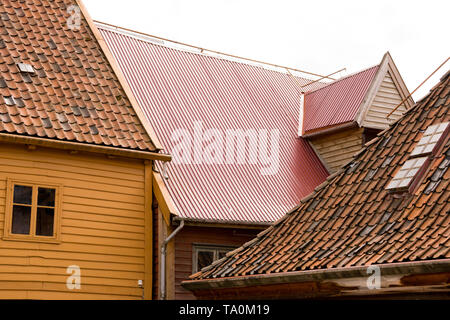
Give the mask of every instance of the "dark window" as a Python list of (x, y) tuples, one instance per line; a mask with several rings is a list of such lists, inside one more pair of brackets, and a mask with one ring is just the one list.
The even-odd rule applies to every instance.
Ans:
[(26, 204), (31, 205), (32, 203), (32, 187), (30, 186), (15, 185), (14, 188), (14, 195), (13, 200), (14, 204)]
[(204, 251), (198, 251), (197, 268), (197, 270), (200, 270), (205, 267), (211, 264), (214, 260), (214, 251), (206, 251), (202, 250)]
[[(19, 234), (43, 236), (54, 236), (55, 207), (56, 189), (52, 188), (25, 186), (16, 183), (13, 188), (13, 199), (12, 208), (11, 231), (12, 234)], [(35, 226), (34, 234), (31, 230), (32, 222), (35, 222)]]
[(12, 222), (11, 232), (15, 234), (28, 234), (30, 233), (31, 211), (31, 207), (27, 206), (13, 205), (13, 209)]
[(203, 268), (208, 266), (215, 261), (224, 257), (230, 251), (235, 248), (229, 247), (211, 246), (203, 245), (194, 246), (194, 252), (193, 271), (194, 273), (199, 271)]

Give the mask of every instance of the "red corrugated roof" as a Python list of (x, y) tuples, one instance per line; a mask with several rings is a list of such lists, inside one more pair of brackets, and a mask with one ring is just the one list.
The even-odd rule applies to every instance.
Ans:
[(314, 91), (311, 91), (305, 94), (305, 100), (303, 124), (303, 133), (311, 132), (320, 129), (348, 122), (354, 121), (357, 113), (361, 105), (369, 87), (375, 76), (380, 65), (378, 65), (348, 76), (342, 78)]
[[(262, 164), (168, 164), (169, 178), (167, 182), (169, 192), (181, 216), (187, 218), (237, 222), (273, 222), (296, 204), (326, 178), (327, 172), (308, 143), (297, 135), (300, 95), (299, 85), (287, 74), (247, 64), (166, 47), (124, 33), (99, 26), (100, 31), (126, 77), (135, 95), (166, 151), (171, 153), (175, 144), (170, 137), (176, 129), (185, 129), (192, 132), (195, 121), (201, 121), (204, 129), (214, 128), (223, 133), (230, 129), (240, 129), (245, 131), (251, 129), (278, 129), (280, 133), (279, 150), (279, 169), (276, 175), (261, 175)], [(311, 89), (319, 88), (325, 84), (316, 81)], [(308, 84), (310, 80), (296, 78), (302, 84)]]

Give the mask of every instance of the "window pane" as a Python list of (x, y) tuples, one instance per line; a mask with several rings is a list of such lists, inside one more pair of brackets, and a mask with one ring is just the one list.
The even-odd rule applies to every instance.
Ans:
[(55, 205), (55, 189), (45, 188), (38, 187), (38, 206), (49, 206), (54, 207)]
[(32, 187), (28, 186), (14, 185), (14, 191), (13, 202), (19, 204), (27, 204), (31, 205), (32, 199)]
[(224, 257), (225, 257), (225, 256), (228, 252), (232, 250), (233, 249), (223, 249), (225, 250), (220, 250), (218, 253), (218, 259), (220, 259)]
[(11, 233), (16, 234), (29, 234), (30, 230), (31, 211), (31, 207), (22, 206), (16, 205), (13, 206), (12, 224)]
[(39, 208), (38, 206), (37, 210), (36, 223), (36, 235), (47, 236), (53, 236), (54, 214), (54, 209), (48, 208)]
[(214, 258), (214, 252), (210, 251), (198, 251), (197, 270), (198, 271), (199, 271), (203, 268), (209, 265), (213, 262)]

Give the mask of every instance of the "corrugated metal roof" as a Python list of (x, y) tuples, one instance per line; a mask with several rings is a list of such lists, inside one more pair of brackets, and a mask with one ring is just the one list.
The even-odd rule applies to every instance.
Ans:
[(354, 121), (357, 113), (361, 105), (369, 87), (375, 76), (380, 65), (378, 65), (340, 79), (314, 91), (311, 91), (305, 94), (305, 101), (303, 127), (303, 133), (307, 133), (316, 130), (348, 122)]
[[(169, 164), (167, 185), (170, 194), (181, 216), (187, 218), (235, 222), (273, 222), (294, 206), (316, 186), (325, 180), (327, 172), (308, 143), (297, 136), (300, 90), (298, 83), (287, 74), (247, 64), (166, 47), (116, 31), (99, 26), (100, 31), (126, 77), (137, 99), (167, 152), (172, 153), (177, 141), (172, 141), (172, 134), (178, 129), (184, 129), (193, 134), (194, 124), (200, 122), (204, 129), (214, 129), (223, 134), (228, 130), (279, 130), (279, 171), (273, 175), (262, 175), (260, 170), (267, 166), (261, 163), (251, 164)], [(312, 89), (322, 87), (324, 83), (317, 82), (312, 85)], [(302, 84), (307, 84), (311, 80), (296, 78)]]

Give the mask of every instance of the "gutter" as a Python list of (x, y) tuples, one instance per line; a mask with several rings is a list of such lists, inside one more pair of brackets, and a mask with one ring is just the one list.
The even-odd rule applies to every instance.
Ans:
[(0, 142), (29, 145), (33, 145), (51, 148), (67, 150), (72, 150), (104, 154), (112, 156), (118, 156), (130, 158), (134, 158), (148, 160), (171, 161), (171, 155), (158, 153), (159, 152), (145, 151), (113, 147), (74, 142), (63, 140), (58, 140), (13, 134), (0, 133)]
[(207, 227), (216, 227), (239, 228), (266, 228), (272, 225), (275, 222), (259, 222), (243, 221), (221, 220), (214, 220), (198, 218), (184, 218), (176, 216), (173, 219), (173, 221), (184, 221), (187, 225)]
[(161, 251), (160, 280), (160, 286), (161, 300), (165, 300), (166, 298), (166, 274), (165, 270), (166, 266), (166, 259), (167, 245), (176, 235), (184, 226), (184, 220), (181, 220), (181, 222), (179, 226), (166, 238), (162, 244)]
[[(212, 279), (192, 280), (183, 281), (182, 286), (187, 289), (192, 291), (201, 290), (215, 290), (220, 289), (259, 286), (263, 285), (286, 284), (315, 281), (320, 282), (324, 281), (331, 282), (342, 282), (348, 279), (355, 278), (367, 278), (371, 275), (368, 272), (368, 266), (358, 266), (356, 267), (332, 268), (328, 269), (299, 271), (257, 275), (229, 277)], [(418, 274), (430, 274), (446, 272), (450, 272), (450, 259), (440, 259), (438, 260), (397, 263), (380, 264), (372, 265), (380, 268), (380, 273), (381, 277), (396, 276), (400, 278), (407, 275)]]

